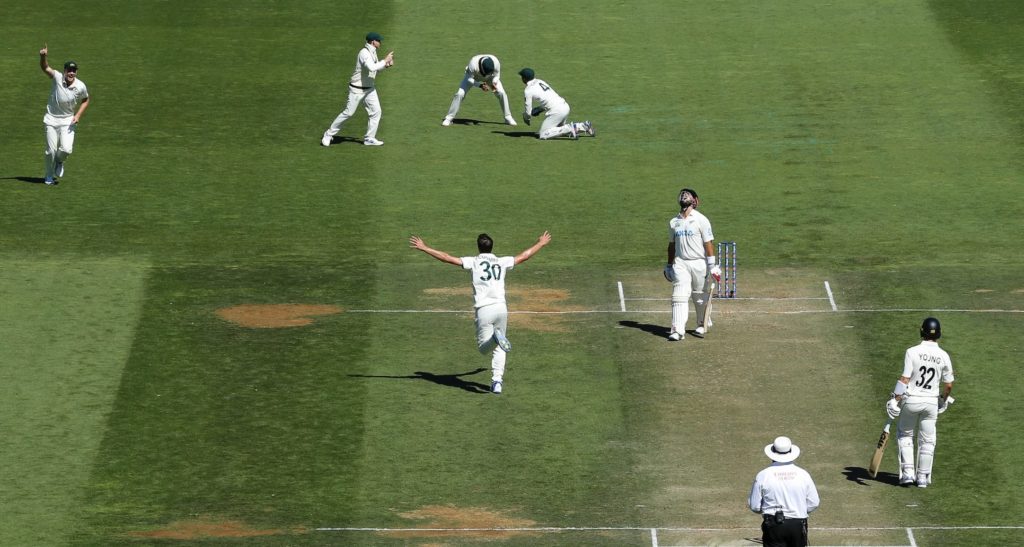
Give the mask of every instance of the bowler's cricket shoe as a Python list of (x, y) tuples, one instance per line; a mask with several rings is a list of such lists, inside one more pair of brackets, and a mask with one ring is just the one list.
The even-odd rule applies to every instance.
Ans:
[(496, 381), (491, 383), (491, 392), (495, 394), (499, 394), (499, 396), (502, 392), (502, 382), (500, 381)]
[(682, 340), (682, 335), (679, 333), (674, 331), (670, 333), (668, 337), (668, 341), (670, 341), (674, 342)]
[(495, 329), (494, 336), (495, 340), (498, 345), (503, 351), (507, 353), (511, 351), (512, 347), (511, 343), (499, 329)]
[(57, 161), (55, 165), (55, 177), (58, 178), (63, 177), (64, 173), (64, 164), (65, 163)]
[(44, 181), (46, 185), (51, 186), (57, 185), (57, 181), (56, 181), (52, 179), (45, 179)]
[(510, 126), (516, 126), (517, 122), (510, 116), (509, 116), (504, 119), (506, 124)]
[(325, 132), (321, 140), (321, 145), (325, 147), (329, 147), (332, 143), (333, 137), (329, 136)]
[(369, 146), (380, 146), (384, 144), (384, 142), (376, 139), (372, 137), (366, 137), (364, 140), (364, 145)]
[(451, 125), (452, 123), (452, 119), (447, 117), (446, 116), (443, 120), (441, 125), (446, 127)]

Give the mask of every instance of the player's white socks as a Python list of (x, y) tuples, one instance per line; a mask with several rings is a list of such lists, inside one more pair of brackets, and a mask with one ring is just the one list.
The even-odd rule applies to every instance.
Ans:
[(492, 353), (492, 359), (491, 363), (492, 369), (492, 382), (500, 382), (503, 380), (503, 376), (505, 369), (507, 353), (497, 347), (495, 347)]

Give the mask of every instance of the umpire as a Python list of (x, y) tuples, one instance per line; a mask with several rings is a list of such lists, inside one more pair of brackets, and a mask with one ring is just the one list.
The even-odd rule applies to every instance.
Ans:
[(764, 453), (774, 462), (756, 475), (749, 497), (749, 506), (752, 511), (762, 515), (762, 539), (764, 547), (803, 547), (808, 545), (808, 534), (807, 515), (819, 506), (819, 498), (815, 485), (808, 472), (792, 463), (800, 455), (800, 449), (788, 437), (780, 436), (764, 448)]

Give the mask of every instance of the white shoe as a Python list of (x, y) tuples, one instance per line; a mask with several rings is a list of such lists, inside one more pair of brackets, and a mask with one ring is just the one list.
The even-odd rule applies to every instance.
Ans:
[(326, 131), (322, 137), (321, 142), (321, 146), (327, 147), (331, 145), (332, 143), (333, 137), (331, 136), (327, 136)]
[(698, 338), (704, 338), (704, 337), (706, 333), (706, 328), (703, 326), (698, 326), (694, 331), (694, 336)]
[(384, 144), (384, 142), (376, 139), (372, 137), (368, 137), (364, 139), (364, 145), (369, 146), (380, 146)]
[(673, 341), (673, 342), (682, 340), (682, 335), (679, 333), (674, 331), (669, 334), (668, 339), (669, 341)]
[(925, 474), (919, 473), (917, 477), (916, 483), (917, 487), (922, 488), (926, 488), (931, 482), (930, 478), (930, 474)]
[(510, 342), (500, 330), (495, 328), (494, 337), (498, 345), (503, 351), (507, 353), (512, 350), (512, 346)]
[(46, 185), (51, 186), (53, 186), (57, 184), (57, 183), (55, 180), (51, 179), (45, 179), (44, 181)]
[(446, 127), (451, 125), (452, 123), (452, 119), (447, 117), (446, 116), (443, 120), (441, 125)]
[(505, 118), (505, 123), (508, 125), (512, 126), (516, 126), (517, 122), (510, 116), (509, 116)]
[(56, 162), (55, 167), (55, 177), (59, 178), (64, 176), (64, 163), (62, 162)]
[(915, 479), (913, 476), (903, 475), (901, 474), (899, 481), (900, 486), (907, 486), (915, 484)]
[(588, 120), (584, 122), (583, 129), (589, 136), (596, 136), (596, 132), (593, 127), (591, 121)]
[(578, 131), (577, 126), (575, 122), (570, 122), (569, 124), (571, 131), (570, 136), (571, 134), (571, 138), (575, 140), (578, 139)]
[(491, 385), (491, 392), (495, 394), (501, 394), (502, 392), (502, 382), (500, 381), (494, 381)]

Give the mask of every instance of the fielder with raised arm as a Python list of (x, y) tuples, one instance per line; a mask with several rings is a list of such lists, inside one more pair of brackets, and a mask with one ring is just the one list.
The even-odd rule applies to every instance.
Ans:
[(696, 210), (699, 204), (699, 198), (693, 189), (683, 187), (678, 196), (680, 213), (671, 219), (669, 225), (668, 263), (663, 274), (673, 284), (670, 333), (668, 341), (682, 341), (688, 317), (688, 300), (693, 299), (697, 324), (693, 335), (702, 339), (712, 323), (703, 324), (704, 308), (707, 301), (705, 290), (708, 273), (718, 282), (721, 278), (721, 271), (716, 262), (713, 232), (708, 218)]
[(442, 126), (450, 126), (460, 108), (462, 101), (470, 89), (475, 86), (480, 87), (482, 91), (495, 93), (499, 104), (502, 109), (505, 123), (512, 126), (517, 125), (511, 114), (506, 93), (500, 79), (500, 63), (497, 57), (491, 54), (480, 54), (472, 57), (466, 67), (464, 76), (454, 96), (448, 112), (442, 122)]
[(506, 337), (508, 313), (505, 297), (505, 279), (507, 272), (528, 259), (550, 242), (552, 236), (545, 230), (535, 244), (514, 257), (510, 256), (499, 257), (493, 254), (493, 240), (486, 234), (480, 234), (477, 239), (479, 255), (459, 258), (430, 247), (418, 236), (410, 236), (410, 247), (424, 252), (440, 261), (471, 271), (473, 285), (475, 317), (478, 350), (483, 354), (491, 353), (492, 380), (491, 391), (496, 394), (502, 393), (507, 353), (511, 351), (511, 345)]
[(65, 62), (62, 73), (52, 69), (48, 64), (48, 46), (44, 44), (44, 48), (39, 51), (39, 62), (41, 70), (53, 81), (44, 120), (46, 140), (44, 179), (46, 185), (56, 185), (64, 173), (64, 162), (72, 153), (78, 123), (90, 103), (89, 94), (85, 83), (77, 78), (78, 64), (73, 61)]
[[(936, 437), (937, 416), (946, 410), (953, 400), (950, 396), (954, 380), (952, 364), (948, 353), (939, 347), (938, 340), (941, 336), (941, 325), (935, 317), (928, 317), (923, 322), (920, 329), (921, 343), (906, 350), (903, 370), (886, 405), (887, 413), (893, 418), (898, 418), (898, 456), (900, 467), (900, 485), (911, 485), (915, 483), (918, 487), (925, 488), (931, 483)], [(915, 471), (913, 436), (916, 428), (918, 432), (918, 446)]]

